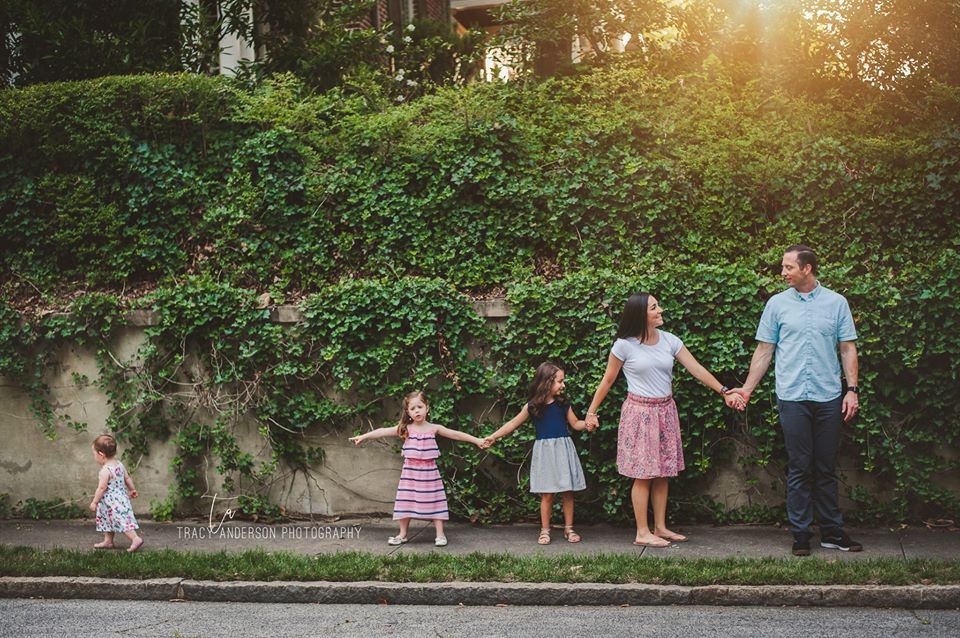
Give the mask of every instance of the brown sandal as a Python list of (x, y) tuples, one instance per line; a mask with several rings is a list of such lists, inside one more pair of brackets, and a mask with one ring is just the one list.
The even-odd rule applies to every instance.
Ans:
[(572, 526), (564, 527), (564, 538), (570, 543), (578, 543), (582, 540), (580, 535), (574, 531)]
[(541, 528), (537, 543), (540, 545), (547, 545), (551, 543), (550, 528)]

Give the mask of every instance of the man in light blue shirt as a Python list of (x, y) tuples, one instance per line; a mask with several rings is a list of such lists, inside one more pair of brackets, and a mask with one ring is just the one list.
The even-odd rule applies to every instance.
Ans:
[[(816, 278), (818, 258), (808, 246), (796, 245), (785, 250), (781, 273), (790, 288), (769, 298), (755, 334), (758, 342), (744, 387), (737, 389), (747, 400), (768, 369), (771, 357), (775, 357), (775, 370), (777, 403), (788, 455), (787, 502), (788, 517), (794, 538), (793, 555), (809, 556), (814, 506), (820, 519), (821, 547), (860, 552), (863, 547), (843, 531), (843, 520), (838, 503), (838, 483), (835, 468), (840, 429), (843, 422), (851, 420), (858, 411), (858, 363), (855, 342), (857, 335), (849, 307), (844, 297), (820, 285)], [(841, 362), (848, 389), (842, 393)], [(840, 362), (836, 356), (839, 342)]]

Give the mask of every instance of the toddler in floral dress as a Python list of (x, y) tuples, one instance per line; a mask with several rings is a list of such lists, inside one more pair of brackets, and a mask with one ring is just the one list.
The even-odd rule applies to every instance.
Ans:
[(121, 462), (115, 458), (117, 447), (114, 437), (107, 435), (99, 435), (92, 445), (95, 459), (102, 466), (98, 476), (99, 482), (89, 509), (96, 513), (96, 530), (104, 533), (103, 541), (94, 545), (95, 549), (112, 549), (115, 532), (122, 532), (132, 541), (127, 552), (137, 552), (145, 541), (135, 532), (139, 527), (134, 515), (130, 498), (136, 498), (138, 494), (132, 481)]

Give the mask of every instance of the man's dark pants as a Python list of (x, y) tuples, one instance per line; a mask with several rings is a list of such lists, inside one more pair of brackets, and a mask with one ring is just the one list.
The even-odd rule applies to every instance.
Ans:
[(835, 468), (842, 418), (842, 398), (825, 402), (777, 400), (788, 458), (787, 485), (787, 506), (788, 518), (794, 537), (808, 539), (812, 534), (810, 527), (813, 521), (813, 509), (815, 505), (819, 519), (821, 536), (830, 536), (842, 531), (843, 521), (838, 502), (838, 482)]

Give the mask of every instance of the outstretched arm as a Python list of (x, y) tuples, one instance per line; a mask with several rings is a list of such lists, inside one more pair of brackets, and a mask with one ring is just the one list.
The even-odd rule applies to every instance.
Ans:
[(512, 419), (498, 429), (493, 433), (485, 438), (483, 442), (483, 447), (488, 448), (498, 439), (511, 433), (524, 422), (529, 418), (529, 412), (528, 405), (525, 404), (519, 413)]
[(686, 346), (682, 346), (675, 359), (680, 362), (694, 377), (706, 386), (718, 393), (723, 394), (722, 390), (723, 386), (710, 372), (703, 367), (689, 351)]
[(724, 391), (724, 385), (718, 380), (707, 370), (703, 367), (689, 351), (686, 346), (682, 346), (675, 359), (680, 362), (693, 376), (706, 386), (723, 396), (725, 402), (728, 406), (739, 410), (743, 410), (745, 406), (745, 400), (735, 393), (729, 390)]
[(478, 447), (482, 447), (484, 440), (477, 437), (457, 430), (444, 427), (445, 426), (438, 426), (437, 434), (453, 440), (468, 442), (472, 443)]
[(599, 384), (587, 412), (585, 424), (590, 433), (599, 426), (599, 422), (597, 411), (614, 383), (623, 365), (623, 361), (619, 359), (611, 353), (608, 357), (608, 362), (604, 375)]
[(768, 368), (776, 347), (774, 343), (759, 341), (753, 355), (747, 379), (742, 388), (734, 388), (731, 392), (737, 392), (743, 395), (744, 399), (748, 401), (754, 390), (761, 380), (766, 372)]
[(577, 431), (583, 431), (587, 427), (585, 421), (578, 419), (571, 405), (567, 412), (567, 417), (568, 425), (573, 429)]
[(391, 437), (392, 436), (398, 436), (398, 426), (392, 426), (377, 429), (357, 436), (351, 437), (348, 439), (358, 445), (359, 445), (365, 441)]

